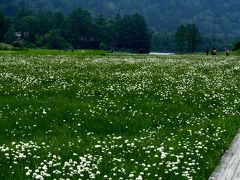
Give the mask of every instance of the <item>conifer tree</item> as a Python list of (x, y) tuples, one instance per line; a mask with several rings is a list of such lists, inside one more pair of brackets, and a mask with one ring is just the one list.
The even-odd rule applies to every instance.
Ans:
[(151, 48), (151, 35), (146, 23), (143, 17), (139, 14), (135, 14), (131, 16), (126, 16), (121, 20), (118, 37), (119, 43), (122, 44), (122, 45), (124, 49), (136, 52), (143, 53), (149, 53)]
[(201, 36), (199, 31), (196, 25), (194, 24), (188, 24), (186, 27), (187, 41), (188, 47), (188, 51), (189, 53), (193, 53), (197, 51), (200, 47), (201, 43)]
[(179, 53), (193, 53), (197, 51), (200, 47), (201, 43), (201, 36), (199, 31), (196, 25), (194, 24), (189, 24), (185, 25), (180, 25), (175, 35), (175, 41), (176, 51)]
[(186, 27), (184, 25), (180, 25), (175, 35), (175, 40), (176, 52), (180, 53), (184, 53), (186, 50), (186, 40), (187, 42)]

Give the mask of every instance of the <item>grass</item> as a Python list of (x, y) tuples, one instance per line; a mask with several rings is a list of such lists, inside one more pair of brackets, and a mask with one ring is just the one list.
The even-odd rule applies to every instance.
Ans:
[(5, 54), (22, 55), (41, 55), (52, 55), (57, 56), (62, 55), (71, 56), (78, 55), (83, 56), (104, 55), (108, 54), (108, 51), (100, 50), (77, 50), (71, 51), (67, 50), (67, 51), (62, 50), (58, 50), (42, 49), (31, 49), (27, 50), (17, 50), (13, 51), (9, 50), (0, 50), (0, 54)]
[(240, 54), (240, 50), (236, 51), (235, 50), (234, 54), (239, 56)]
[(240, 126), (239, 116), (240, 112), (240, 94), (239, 90), (240, 74), (240, 63), (237, 56), (223, 57), (225, 56), (209, 57), (200, 55), (182, 56), (160, 56), (109, 54), (101, 56), (95, 54), (80, 56), (78, 51), (73, 55), (57, 55), (56, 51), (43, 51), (37, 56), (38, 50), (30, 53), (4, 54), (0, 55), (0, 178), (5, 179), (67, 179), (110, 179), (207, 179), (215, 168)]

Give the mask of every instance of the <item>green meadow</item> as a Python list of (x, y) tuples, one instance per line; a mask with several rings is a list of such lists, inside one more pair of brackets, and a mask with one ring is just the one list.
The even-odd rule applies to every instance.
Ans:
[(46, 51), (35, 50), (35, 51), (18, 52), (0, 51), (0, 179), (120, 179), (124, 180), (129, 179), (205, 179), (209, 177), (240, 127), (240, 56), (225, 56), (183, 55), (163, 56), (111, 54), (104, 51), (76, 51), (72, 52)]

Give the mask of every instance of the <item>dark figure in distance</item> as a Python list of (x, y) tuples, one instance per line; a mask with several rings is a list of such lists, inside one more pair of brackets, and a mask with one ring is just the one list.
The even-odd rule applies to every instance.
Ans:
[(225, 51), (225, 55), (228, 56), (230, 55), (230, 51), (228, 49)]
[(212, 48), (211, 51), (211, 55), (217, 55), (217, 52), (216, 48)]
[(206, 53), (207, 57), (209, 54), (209, 50), (207, 50)]

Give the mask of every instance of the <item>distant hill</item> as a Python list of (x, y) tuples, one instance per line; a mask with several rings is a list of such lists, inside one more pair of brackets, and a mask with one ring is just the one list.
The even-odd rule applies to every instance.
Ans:
[(13, 15), (17, 13), (18, 9), (26, 7), (35, 11), (40, 10), (61, 11), (68, 13), (78, 7), (88, 9), (93, 15), (102, 14), (108, 17), (114, 17), (117, 13), (124, 14), (131, 14), (135, 12), (141, 13), (145, 18), (152, 29), (156, 31), (176, 31), (176, 30), (180, 23), (194, 22), (198, 25), (202, 34), (215, 35), (218, 37), (223, 37), (229, 39), (233, 39), (240, 38), (240, 1), (236, 0), (194, 0), (87, 0), (23, 0), (0, 0), (0, 10), (9, 15)]

